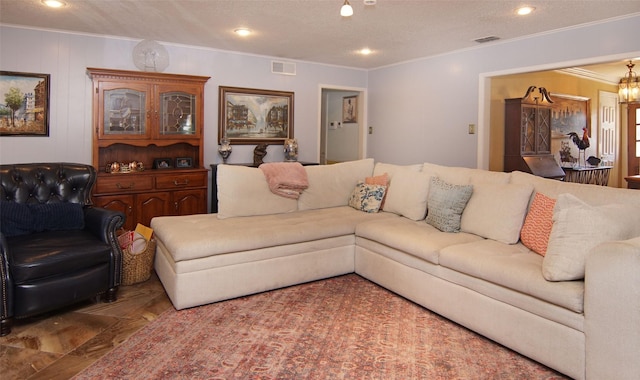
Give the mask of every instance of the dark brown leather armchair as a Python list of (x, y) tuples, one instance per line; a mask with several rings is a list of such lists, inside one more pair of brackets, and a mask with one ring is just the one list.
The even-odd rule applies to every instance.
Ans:
[(0, 165), (0, 275), (1, 279), (0, 296), (0, 336), (10, 334), (12, 318), (25, 318), (65, 306), (100, 295), (105, 302), (114, 302), (121, 277), (122, 254), (117, 241), (116, 230), (122, 226), (125, 216), (119, 212), (91, 206), (91, 191), (96, 179), (96, 170), (90, 165), (67, 163), (36, 163), (26, 164)]

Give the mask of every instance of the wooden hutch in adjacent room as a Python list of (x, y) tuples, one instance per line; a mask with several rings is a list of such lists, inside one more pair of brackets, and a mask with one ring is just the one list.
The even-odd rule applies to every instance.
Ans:
[(551, 105), (542, 105), (545, 94), (541, 93), (540, 98), (533, 96), (531, 87), (524, 98), (505, 99), (505, 143), (504, 172), (522, 171), (549, 178), (561, 178), (566, 175), (556, 161), (551, 151)]
[(149, 226), (152, 217), (166, 215), (182, 215), (207, 212), (207, 195), (208, 171), (203, 164), (204, 86), (209, 77), (89, 68), (87, 72), (93, 82), (93, 140), (92, 163), (99, 172), (93, 193), (94, 204), (98, 206), (121, 211), (126, 215), (125, 229), (135, 229), (137, 222)]

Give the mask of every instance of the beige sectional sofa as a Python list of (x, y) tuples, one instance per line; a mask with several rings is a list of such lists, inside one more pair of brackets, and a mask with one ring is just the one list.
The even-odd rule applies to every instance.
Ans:
[[(640, 191), (552, 181), (520, 172), (504, 173), (426, 164), (400, 166), (375, 162), (370, 159), (325, 166), (306, 166), (309, 185), (297, 201), (271, 194), (261, 169), (221, 164), (218, 169), (219, 214), (153, 218), (152, 224), (158, 245), (154, 267), (177, 310), (305, 282), (353, 272), (566, 375), (579, 379), (640, 379), (640, 241)], [(556, 201), (546, 257), (534, 252), (520, 241), (520, 231), (537, 192)], [(424, 220), (429, 207), (437, 215), (434, 195), (439, 188), (435, 178), (449, 186), (445, 192), (448, 197), (467, 185), (474, 189), (458, 218), (460, 232), (444, 232)], [(390, 178), (381, 212), (367, 213), (347, 205), (358, 181), (385, 173)]]

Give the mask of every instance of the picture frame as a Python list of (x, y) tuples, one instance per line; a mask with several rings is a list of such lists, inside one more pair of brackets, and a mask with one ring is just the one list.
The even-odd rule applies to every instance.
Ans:
[(49, 105), (50, 91), (50, 74), (26, 73), (22, 72), (0, 71), (0, 136), (49, 136), (49, 117), (50, 109)]
[(342, 115), (342, 123), (357, 123), (358, 113), (357, 96), (353, 96), (343, 97)]
[(591, 117), (590, 98), (580, 96), (561, 94), (550, 94), (553, 103), (551, 105), (551, 130), (552, 138), (567, 138), (569, 133), (576, 132), (581, 138), (583, 134), (583, 128), (587, 128), (587, 133), (590, 138), (591, 134)]
[(259, 145), (257, 144), (283, 145), (285, 140), (294, 138), (294, 92), (219, 86), (219, 112), (218, 143), (225, 137), (232, 144)]
[(176, 157), (175, 164), (176, 168), (191, 168), (193, 167), (192, 158), (188, 157), (178, 157), (177, 159)]
[(168, 169), (173, 168), (173, 163), (171, 158), (155, 158), (153, 164), (153, 168), (156, 169)]

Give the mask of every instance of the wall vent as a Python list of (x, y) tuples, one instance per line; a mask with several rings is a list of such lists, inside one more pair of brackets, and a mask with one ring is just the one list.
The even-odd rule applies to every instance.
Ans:
[(484, 37), (473, 40), (478, 43), (485, 43), (495, 41), (500, 39), (499, 37), (495, 36), (486, 36), (488, 37)]
[(278, 74), (289, 75), (296, 75), (296, 65), (295, 63), (280, 61), (271, 61), (271, 69), (272, 73)]

